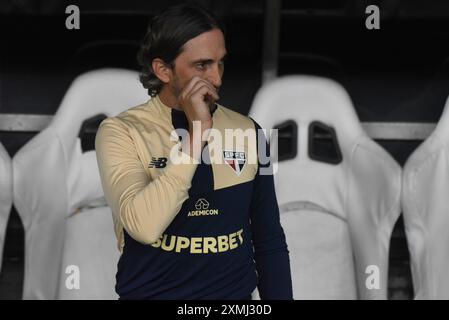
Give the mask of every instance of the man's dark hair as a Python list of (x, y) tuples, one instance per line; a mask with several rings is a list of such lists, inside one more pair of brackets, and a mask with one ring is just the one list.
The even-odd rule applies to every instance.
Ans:
[(143, 39), (138, 55), (138, 62), (141, 67), (140, 80), (143, 85), (148, 91), (149, 95), (153, 97), (158, 94), (161, 89), (163, 84), (154, 73), (152, 67), (152, 62), (154, 58), (159, 58), (174, 69), (174, 61), (178, 55), (182, 52), (184, 44), (191, 39), (196, 37), (201, 34), (216, 28), (221, 30), (224, 34), (224, 27), (214, 15), (210, 12), (196, 4), (183, 4), (170, 7), (162, 11), (154, 17), (150, 23), (146, 34)]

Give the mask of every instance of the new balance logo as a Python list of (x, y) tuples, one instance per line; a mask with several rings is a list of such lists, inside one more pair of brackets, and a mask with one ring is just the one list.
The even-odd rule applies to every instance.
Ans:
[(152, 157), (152, 159), (148, 167), (151, 168), (156, 168), (160, 169), (161, 168), (165, 168), (166, 166), (167, 158), (163, 157), (158, 158)]

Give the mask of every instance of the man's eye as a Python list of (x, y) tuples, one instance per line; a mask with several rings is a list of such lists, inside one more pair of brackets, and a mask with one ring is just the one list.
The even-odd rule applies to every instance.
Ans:
[(197, 65), (196, 63), (196, 68), (199, 70), (204, 70), (205, 68), (205, 64), (203, 63), (198, 63)]

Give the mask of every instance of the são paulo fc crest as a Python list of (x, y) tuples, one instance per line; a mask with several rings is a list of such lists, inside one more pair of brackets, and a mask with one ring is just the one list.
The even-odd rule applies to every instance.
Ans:
[(245, 152), (229, 151), (223, 151), (223, 156), (226, 163), (233, 169), (235, 173), (239, 176), (243, 170), (246, 163), (246, 159)]

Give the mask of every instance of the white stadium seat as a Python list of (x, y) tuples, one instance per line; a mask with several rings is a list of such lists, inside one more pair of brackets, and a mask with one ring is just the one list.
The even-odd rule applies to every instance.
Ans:
[(387, 299), (387, 289), (389, 246), (392, 229), (400, 213), (401, 169), (392, 157), (365, 133), (358, 119), (349, 96), (342, 86), (332, 80), (319, 77), (298, 75), (282, 77), (263, 86), (256, 96), (249, 115), (265, 129), (279, 128), (279, 146), (275, 140), (271, 147), (282, 149), (286, 139), (294, 144), (288, 148), (290, 155), (279, 154), (280, 160), (275, 177), (276, 190), (281, 213), (281, 222), (285, 232), (290, 254), (294, 299)]
[(448, 202), (449, 188), (449, 98), (442, 115), (435, 129), (431, 134), (414, 152), (409, 158), (404, 166), (402, 203), (405, 229), (410, 253), (410, 259), (415, 299), (449, 299), (449, 279), (448, 275), (449, 261), (449, 206)]
[(12, 183), (12, 169), (11, 160), (9, 155), (0, 142), (0, 273), (2, 269), (2, 263), (4, 244), (7, 226), (13, 199), (12, 192), (13, 192)]
[[(114, 289), (116, 266), (119, 257), (110, 210), (106, 205), (100, 179), (94, 149), (84, 148), (82, 132), (87, 119), (99, 122), (106, 116), (113, 116), (125, 110), (148, 100), (147, 92), (138, 81), (138, 72), (116, 69), (103, 69), (86, 73), (76, 78), (68, 90), (50, 124), (26, 144), (13, 158), (14, 188), (14, 203), (25, 227), (25, 257), (23, 299), (113, 299), (117, 297)], [(90, 134), (90, 145), (94, 139), (95, 131), (86, 127), (86, 135)]]

